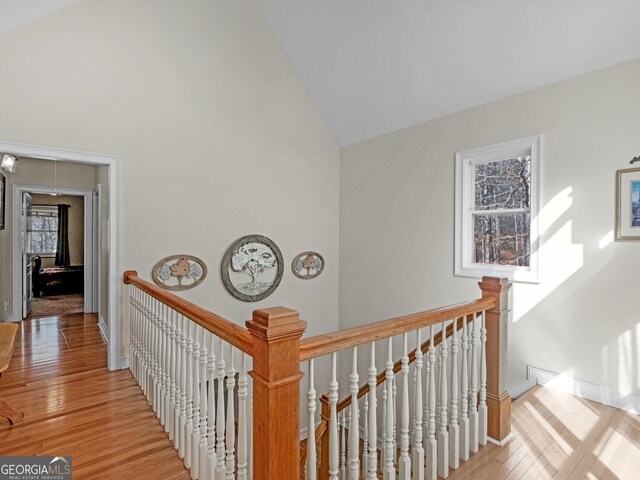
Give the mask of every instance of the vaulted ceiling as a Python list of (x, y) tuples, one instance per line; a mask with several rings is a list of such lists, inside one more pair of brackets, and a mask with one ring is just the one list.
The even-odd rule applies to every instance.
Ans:
[[(254, 0), (294, 64), (339, 144), (346, 145), (567, 78), (640, 56), (640, 0)], [(0, 34), (71, 4), (79, 0), (0, 0)]]

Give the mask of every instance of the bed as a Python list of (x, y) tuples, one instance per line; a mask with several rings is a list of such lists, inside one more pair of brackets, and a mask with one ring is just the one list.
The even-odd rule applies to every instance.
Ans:
[(38, 257), (34, 257), (33, 280), (33, 297), (42, 297), (56, 295), (64, 295), (76, 293), (83, 293), (84, 287), (84, 265), (69, 266), (41, 267), (41, 259)]

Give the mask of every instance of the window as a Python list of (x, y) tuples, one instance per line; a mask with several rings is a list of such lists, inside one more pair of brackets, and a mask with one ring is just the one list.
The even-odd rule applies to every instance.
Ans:
[(537, 225), (538, 213), (541, 136), (536, 136), (456, 153), (456, 182), (455, 275), (477, 277), (485, 275), (506, 276), (515, 281), (538, 282), (538, 258), (539, 242)]
[(38, 206), (34, 206), (27, 224), (27, 229), (31, 249), (30, 253), (42, 256), (56, 256), (58, 219), (57, 207)]

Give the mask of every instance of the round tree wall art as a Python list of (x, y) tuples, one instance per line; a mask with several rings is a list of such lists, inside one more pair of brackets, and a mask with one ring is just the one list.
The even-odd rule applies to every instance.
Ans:
[(241, 238), (232, 244), (227, 250), (223, 258), (221, 266), (221, 274), (224, 286), (233, 296), (243, 301), (252, 302), (261, 300), (272, 294), (278, 286), (282, 278), (284, 268), (282, 255), (276, 244), (267, 237), (259, 235), (249, 235)]
[(324, 259), (319, 253), (311, 251), (301, 253), (294, 258), (292, 264), (292, 270), (295, 276), (302, 279), (313, 279), (320, 275), (324, 268)]
[(152, 280), (159, 286), (165, 289), (175, 291), (190, 289), (196, 286), (202, 282), (206, 276), (207, 272), (207, 268), (203, 261), (196, 257), (188, 255), (173, 255), (160, 260), (154, 267), (152, 271)]

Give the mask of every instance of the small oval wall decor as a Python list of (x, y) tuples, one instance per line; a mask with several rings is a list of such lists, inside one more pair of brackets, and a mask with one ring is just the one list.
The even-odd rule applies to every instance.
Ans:
[(252, 302), (261, 300), (272, 294), (278, 286), (282, 278), (284, 268), (282, 255), (276, 244), (267, 237), (259, 235), (249, 235), (241, 238), (232, 244), (225, 253), (221, 265), (221, 275), (224, 286), (233, 296), (243, 301)]
[(188, 255), (173, 255), (160, 260), (154, 267), (152, 271), (152, 280), (159, 286), (165, 289), (174, 291), (185, 290), (195, 287), (203, 281), (207, 274), (207, 268), (204, 262), (200, 259), (196, 257)]
[(295, 257), (292, 263), (292, 270), (295, 276), (302, 279), (313, 279), (320, 275), (324, 268), (324, 259), (319, 253), (311, 251), (307, 251), (301, 253)]

